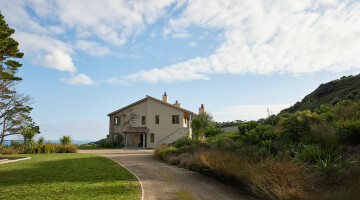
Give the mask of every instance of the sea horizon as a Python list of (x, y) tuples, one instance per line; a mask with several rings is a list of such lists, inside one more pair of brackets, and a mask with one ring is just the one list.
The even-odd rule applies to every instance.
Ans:
[[(72, 143), (78, 145), (87, 144), (92, 142), (96, 142), (97, 141), (81, 140), (73, 140)], [(11, 143), (11, 141), (24, 141), (22, 140), (4, 140), (3, 145), (10, 145)], [(46, 140), (47, 143), (48, 141), (52, 143), (60, 143), (60, 140)]]

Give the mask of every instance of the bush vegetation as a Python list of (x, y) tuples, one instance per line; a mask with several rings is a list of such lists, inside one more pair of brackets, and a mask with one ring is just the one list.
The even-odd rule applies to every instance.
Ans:
[(24, 140), (20, 141), (12, 140), (10, 145), (1, 145), (0, 148), (0, 154), (21, 154), (19, 153), (26, 154), (38, 154), (61, 153), (77, 153), (78, 148), (76, 144), (72, 144), (70, 136), (64, 136), (60, 138), (60, 140), (61, 144), (53, 143), (49, 142), (45, 142), (45, 139), (43, 137), (39, 137), (37, 141), (37, 143), (34, 139), (34, 134), (28, 129), (24, 130), (21, 134), (23, 135), (24, 139)]
[(359, 196), (360, 172), (360, 103), (349, 100), (337, 102), (334, 106), (321, 105), (312, 111), (306, 110), (290, 113), (284, 113), (277, 115), (271, 115), (260, 123), (253, 121), (241, 123), (238, 127), (238, 132), (224, 134), (222, 133), (205, 135), (203, 140), (187, 138), (180, 139), (169, 146), (165, 145), (158, 146), (155, 151), (156, 157), (170, 163), (205, 174), (239, 189), (257, 198), (264, 199), (355, 199)]

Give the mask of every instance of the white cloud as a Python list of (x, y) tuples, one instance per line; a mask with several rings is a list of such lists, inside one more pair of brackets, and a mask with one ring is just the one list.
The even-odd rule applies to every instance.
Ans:
[(191, 43), (190, 41), (188, 45), (191, 47), (196, 47), (197, 43), (193, 41), (191, 41)]
[(273, 105), (249, 105), (233, 106), (220, 109), (222, 111), (211, 112), (214, 117), (215, 121), (224, 122), (224, 121), (243, 120), (257, 120), (261, 118), (266, 118), (268, 115), (268, 108), (271, 115), (272, 114), (277, 114), (282, 110), (291, 106), (293, 104), (277, 104)]
[(133, 81), (146, 81), (151, 82), (164, 81), (168, 82), (201, 79), (211, 74), (229, 73), (234, 74), (256, 74), (287, 73), (294, 75), (312, 73), (320, 71), (343, 71), (351, 69), (360, 69), (360, 36), (360, 19), (358, 15), (360, 11), (360, 1), (339, 1), (333, 0), (325, 1), (314, 1), (310, 0), (300, 1), (289, 1), (285, 0), (265, 1), (258, 0), (250, 1), (214, 1), (198, 0), (188, 2), (180, 15), (169, 20), (169, 26), (164, 29), (164, 35), (173, 35), (187, 33), (187, 28), (198, 27), (223, 31), (224, 42), (216, 49), (215, 53), (207, 57), (192, 59), (166, 67), (143, 71), (127, 76)]
[(57, 40), (45, 35), (28, 33), (22, 32), (20, 31), (15, 33), (14, 38), (20, 41), (20, 50), (33, 57), (33, 62), (34, 64), (54, 69), (61, 71), (65, 71), (73, 73), (77, 71), (75, 66), (70, 55), (73, 51), (71, 47), (67, 44), (59, 40)]
[(186, 62), (178, 64), (173, 65), (165, 68), (160, 69), (156, 68), (148, 71), (141, 71), (135, 74), (124, 77), (124, 80), (133, 82), (138, 81), (144, 81), (153, 83), (159, 81), (172, 82), (175, 80), (185, 81), (202, 79), (203, 80), (207, 80), (210, 78), (203, 74), (210, 73), (208, 65), (208, 60), (203, 58), (195, 58)]
[(84, 40), (78, 40), (75, 46), (82, 51), (86, 52), (93, 56), (102, 56), (106, 54), (110, 53), (110, 51), (107, 47), (103, 46), (96, 42)]
[[(103, 45), (92, 41), (82, 39), (84, 38), (93, 38), (102, 40), (112, 45), (121, 46), (126, 43), (129, 37), (135, 37), (144, 30), (146, 25), (155, 23), (161, 17), (165, 16), (167, 10), (171, 5), (175, 5), (175, 10), (180, 8), (184, 1), (167, 0), (161, 1), (154, 0), (148, 1), (103, 0), (105, 1), (90, 0), (84, 1), (80, 0), (68, 1), (61, 0), (57, 1), (12, 1), (0, 0), (2, 14), (4, 14), (7, 22), (17, 30), (16, 39), (20, 42), (20, 46), (26, 55), (32, 57), (34, 64), (62, 71), (67, 71), (71, 73), (72, 78), (63, 80), (68, 83), (73, 84), (92, 84), (90, 77), (82, 74), (76, 76), (72, 73), (78, 71), (73, 62), (74, 47), (93, 56), (101, 56), (109, 53), (109, 49)], [(64, 38), (60, 37), (57, 34), (63, 34), (69, 31), (75, 31), (77, 35), (77, 41), (73, 47), (71, 38), (65, 37), (67, 41), (63, 43)]]
[(144, 29), (146, 24), (151, 24), (156, 22), (158, 18), (159, 18), (165, 14), (167, 8), (175, 3), (175, 0), (157, 1), (159, 0), (147, 1), (131, 1), (109, 0), (100, 1), (94, 0), (87, 0), (86, 3), (83, 1), (56, 1), (57, 12), (55, 13), (58, 17), (60, 22), (66, 26), (75, 29), (80, 36), (95, 36), (113, 45), (122, 46), (132, 34), (140, 32)]
[(91, 85), (95, 84), (93, 80), (88, 76), (84, 74), (79, 74), (77, 75), (72, 75), (72, 77), (70, 78), (62, 78), (61, 81), (65, 82), (72, 85)]

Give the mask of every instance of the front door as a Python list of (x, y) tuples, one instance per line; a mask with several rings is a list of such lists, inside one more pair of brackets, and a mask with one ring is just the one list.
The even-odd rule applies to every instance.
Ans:
[(146, 134), (140, 134), (140, 146), (138, 147), (143, 147), (144, 137), (145, 139), (145, 148), (146, 146)]

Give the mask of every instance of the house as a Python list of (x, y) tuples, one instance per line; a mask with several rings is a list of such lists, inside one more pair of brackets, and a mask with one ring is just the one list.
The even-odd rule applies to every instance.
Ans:
[[(153, 148), (160, 144), (169, 144), (191, 133), (190, 123), (195, 114), (191, 111), (181, 108), (181, 104), (177, 101), (173, 104), (168, 103), (168, 97), (165, 92), (161, 100), (157, 99), (148, 95), (144, 98), (120, 109), (108, 114), (109, 118), (109, 132), (110, 140), (114, 140), (114, 137), (119, 134), (123, 135), (124, 139), (124, 147), (130, 147)], [(203, 105), (199, 109), (200, 113), (205, 111)]]

